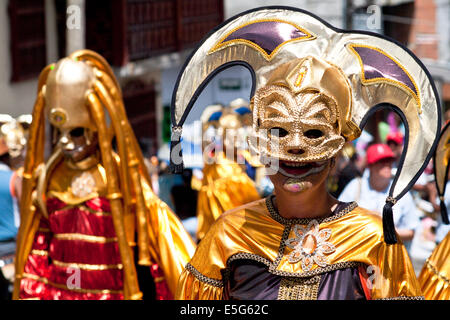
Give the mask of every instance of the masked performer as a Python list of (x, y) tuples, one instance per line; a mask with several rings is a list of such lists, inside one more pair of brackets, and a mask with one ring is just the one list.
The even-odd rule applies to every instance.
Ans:
[[(150, 182), (136, 138), (127, 120), (119, 85), (106, 61), (96, 53), (88, 50), (81, 50), (45, 68), (39, 77), (37, 98), (34, 111), (24, 169), (23, 194), (20, 205), (22, 219), (17, 242), (16, 277), (13, 298), (64, 299), (132, 299), (149, 298), (166, 299), (172, 297), (181, 271), (195, 249), (194, 244), (172, 211), (151, 191)], [(55, 133), (55, 145), (48, 161), (44, 162), (45, 125), (48, 119)], [(113, 138), (117, 147), (117, 153), (112, 149)]]
[[(426, 261), (422, 269), (418, 279), (420, 283), (425, 299), (430, 300), (450, 300), (450, 231), (434, 250), (430, 257)], [(441, 210), (442, 223), (448, 225), (449, 219), (444, 196), (448, 179), (449, 164), (450, 156), (450, 123), (447, 123), (441, 134), (434, 158), (434, 169), (436, 186), (439, 195)]]
[(14, 166), (17, 162), (15, 161), (23, 148), (23, 132), (17, 121), (9, 115), (4, 114), (0, 114), (0, 209), (1, 207), (0, 216), (0, 300), (8, 300), (12, 297), (10, 288), (14, 277), (14, 255), (16, 247), (16, 238), (20, 220), (17, 200), (20, 196), (21, 188), (21, 169)]
[(245, 134), (242, 121), (246, 113), (240, 112), (241, 108), (223, 107), (218, 104), (206, 107), (201, 117), (204, 136), (203, 145), (204, 161), (202, 185), (198, 193), (197, 216), (198, 220), (197, 235), (197, 241), (202, 240), (208, 230), (218, 217), (224, 212), (250, 202), (261, 199), (253, 181), (246, 173), (242, 164), (238, 163), (238, 158), (243, 147)]
[[(233, 17), (210, 33), (193, 53), (178, 78), (173, 97), (173, 130), (178, 132), (200, 89), (221, 69), (234, 65), (243, 65), (251, 71), (255, 79), (252, 103), (254, 137), (248, 140), (250, 147), (260, 154), (261, 161), (271, 168), (274, 194), (262, 200), (250, 203), (222, 214), (199, 245), (194, 256), (181, 275), (176, 299), (424, 299), (405, 248), (395, 233), (391, 207), (411, 186), (423, 170), (431, 155), (439, 130), (440, 114), (436, 90), (422, 63), (405, 48), (376, 34), (344, 31), (334, 28), (308, 12), (288, 7), (268, 7), (248, 11)], [(400, 167), (383, 211), (383, 218), (352, 203), (341, 203), (328, 194), (326, 181), (336, 155), (346, 142), (357, 138), (369, 117), (381, 104), (388, 104), (401, 115), (408, 129), (407, 147)], [(172, 167), (176, 170), (180, 164), (175, 162)], [(172, 141), (174, 149), (179, 141)]]

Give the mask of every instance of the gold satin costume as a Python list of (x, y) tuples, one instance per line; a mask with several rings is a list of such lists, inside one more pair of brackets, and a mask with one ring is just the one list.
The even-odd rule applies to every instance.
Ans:
[[(418, 278), (424, 295), (427, 300), (450, 300), (450, 232), (433, 251), (431, 255), (426, 261)], [(434, 166), (435, 183), (437, 188), (441, 210), (442, 221), (448, 224), (449, 220), (444, 196), (448, 178), (448, 174), (450, 155), (450, 123), (447, 123), (442, 130), (440, 136), (433, 160)]]
[[(201, 240), (218, 217), (224, 212), (250, 202), (260, 199), (255, 183), (246, 173), (244, 165), (237, 163), (238, 159), (242, 160), (247, 154), (243, 152), (243, 147), (246, 135), (245, 127), (248, 121), (248, 117), (250, 110), (245, 115), (241, 115), (234, 111), (241, 106), (239, 105), (233, 106), (234, 100), (227, 108), (220, 105), (213, 105), (206, 107), (201, 116), (202, 128), (205, 138), (202, 144), (204, 154), (208, 154), (209, 156), (203, 167), (203, 175), (202, 184), (198, 193), (197, 212), (198, 224), (196, 237), (198, 242)], [(225, 153), (230, 151), (215, 151), (215, 144), (208, 135), (210, 133), (209, 129), (222, 138), (223, 149), (234, 147), (232, 156), (227, 157)], [(212, 147), (211, 154), (207, 151)]]
[(250, 202), (261, 199), (256, 189), (254, 181), (247, 175), (240, 164), (228, 159), (223, 154), (219, 154), (217, 162), (210, 164), (204, 164), (202, 184), (198, 194), (197, 217), (198, 219), (197, 240), (203, 239), (207, 232), (220, 215), (224, 212)]
[[(13, 298), (18, 299), (25, 288), (33, 298), (33, 288), (38, 288), (40, 294), (44, 288), (49, 288), (50, 294), (44, 298), (95, 299), (99, 295), (103, 298), (120, 299), (142, 299), (142, 293), (139, 287), (135, 262), (141, 266), (156, 267), (160, 278), (154, 278), (155, 285), (165, 282), (173, 297), (179, 276), (185, 264), (195, 251), (195, 245), (172, 210), (154, 194), (150, 186), (148, 174), (134, 134), (127, 120), (120, 88), (109, 65), (101, 56), (91, 50), (80, 50), (54, 64), (48, 66), (41, 73), (38, 83), (38, 94), (32, 116), (23, 175), (22, 197), (20, 202), (21, 222), (18, 234), (15, 266), (16, 270)], [(74, 128), (84, 128), (86, 141), (92, 141), (92, 132), (98, 132), (97, 152), (76, 164), (62, 156), (62, 147), (57, 144), (48, 160), (44, 160), (45, 128), (47, 120), (60, 132), (60, 142)], [(49, 272), (60, 270), (57, 275), (68, 275), (65, 271), (68, 267), (80, 269), (82, 275), (93, 277), (82, 280), (82, 285), (97, 284), (100, 278), (96, 273), (118, 272), (98, 288), (70, 288), (63, 282), (50, 280)], [(98, 265), (92, 260), (115, 258), (115, 264)], [(104, 290), (120, 279), (124, 279), (116, 291)], [(57, 255), (69, 261), (52, 261), (52, 255)], [(98, 252), (81, 248), (94, 245), (98, 248)], [(31, 275), (25, 272), (26, 268), (42, 273)], [(112, 149), (112, 138), (117, 142), (117, 152)], [(41, 245), (45, 245), (45, 251), (35, 249)], [(108, 244), (115, 245), (112, 249), (105, 250)], [(76, 224), (68, 223), (71, 219), (76, 219)], [(97, 232), (100, 236), (90, 234)]]
[[(370, 212), (353, 204), (349, 209), (325, 219), (284, 219), (267, 203), (267, 198), (240, 207), (222, 214), (199, 245), (193, 258), (181, 275), (175, 299), (200, 300), (222, 300), (224, 281), (223, 274), (227, 274), (227, 269), (231, 261), (239, 259), (248, 259), (264, 263), (268, 268), (270, 273), (286, 278), (307, 278), (317, 275), (322, 275), (332, 271), (353, 266), (372, 267), (374, 277), (369, 296), (373, 299), (384, 299), (421, 298), (421, 291), (405, 248), (401, 243), (387, 245), (383, 240), (383, 232), (381, 219), (378, 214)], [(295, 238), (294, 228), (297, 224), (305, 226), (313, 220), (318, 221), (318, 231), (326, 230), (332, 234), (327, 240), (335, 249), (331, 254), (324, 254), (326, 261), (322, 267), (313, 262), (308, 271), (304, 271), (301, 263), (289, 263), (289, 257), (293, 251), (285, 244), (286, 240)], [(316, 251), (321, 243), (317, 234), (318, 244)], [(369, 271), (367, 281), (372, 281)]]
[(425, 264), (422, 269), (418, 279), (421, 286), (421, 289), (426, 300), (450, 300), (450, 232), (444, 239), (434, 250), (430, 257), (427, 259)]

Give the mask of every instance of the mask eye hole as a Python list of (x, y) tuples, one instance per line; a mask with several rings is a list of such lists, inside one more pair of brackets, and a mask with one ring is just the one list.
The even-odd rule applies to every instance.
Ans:
[(322, 131), (317, 129), (310, 129), (305, 132), (304, 135), (305, 136), (310, 139), (317, 139), (323, 136), (324, 135)]
[(270, 129), (270, 135), (273, 135), (279, 137), (283, 137), (287, 136), (289, 132), (286, 130), (280, 127), (274, 127)]
[(80, 127), (78, 127), (70, 131), (70, 135), (75, 138), (80, 137), (84, 135), (84, 128)]

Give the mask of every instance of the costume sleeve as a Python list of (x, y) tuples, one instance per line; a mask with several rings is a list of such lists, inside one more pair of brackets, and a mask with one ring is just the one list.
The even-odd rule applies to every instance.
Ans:
[(167, 205), (162, 201), (148, 188), (146, 191), (146, 200), (148, 208), (148, 219), (149, 249), (153, 258), (162, 270), (170, 290), (174, 295), (176, 288), (178, 279), (186, 264), (191, 258), (195, 251), (195, 244), (187, 232), (178, 218)]
[(46, 299), (47, 283), (49, 276), (49, 261), (48, 252), (50, 245), (52, 234), (49, 228), (49, 223), (47, 219), (41, 216), (38, 229), (36, 230), (32, 246), (25, 263), (24, 270), (21, 276), (20, 289), (20, 299)]
[(408, 254), (405, 247), (400, 241), (396, 244), (389, 245), (381, 241), (378, 247), (374, 248), (377, 259), (376, 265), (367, 267), (368, 281), (368, 285), (371, 290), (371, 295), (372, 299), (424, 299)]
[(450, 300), (450, 288), (449, 284), (450, 280), (450, 232), (444, 239), (435, 249), (429, 258), (427, 259), (425, 264), (422, 269), (418, 279), (426, 300)]
[(205, 183), (201, 188), (198, 195), (197, 215), (198, 219), (197, 236), (199, 240), (203, 239), (209, 229), (222, 213), (247, 203), (249, 203), (260, 199), (260, 196), (253, 181), (243, 172), (238, 171), (232, 176), (227, 176)]
[(179, 280), (177, 289), (175, 297), (176, 300), (221, 300), (223, 293), (223, 287), (216, 284), (210, 283), (206, 277), (203, 278), (198, 272), (189, 265), (182, 273)]

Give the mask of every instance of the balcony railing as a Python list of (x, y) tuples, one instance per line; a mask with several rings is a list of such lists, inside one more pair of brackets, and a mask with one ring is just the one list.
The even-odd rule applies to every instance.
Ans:
[(152, 57), (167, 53), (179, 51), (193, 46), (214, 27), (223, 22), (223, 0), (97, 0), (95, 1), (86, 1), (86, 41), (87, 47), (100, 53), (113, 65), (123, 65), (128, 62)]

